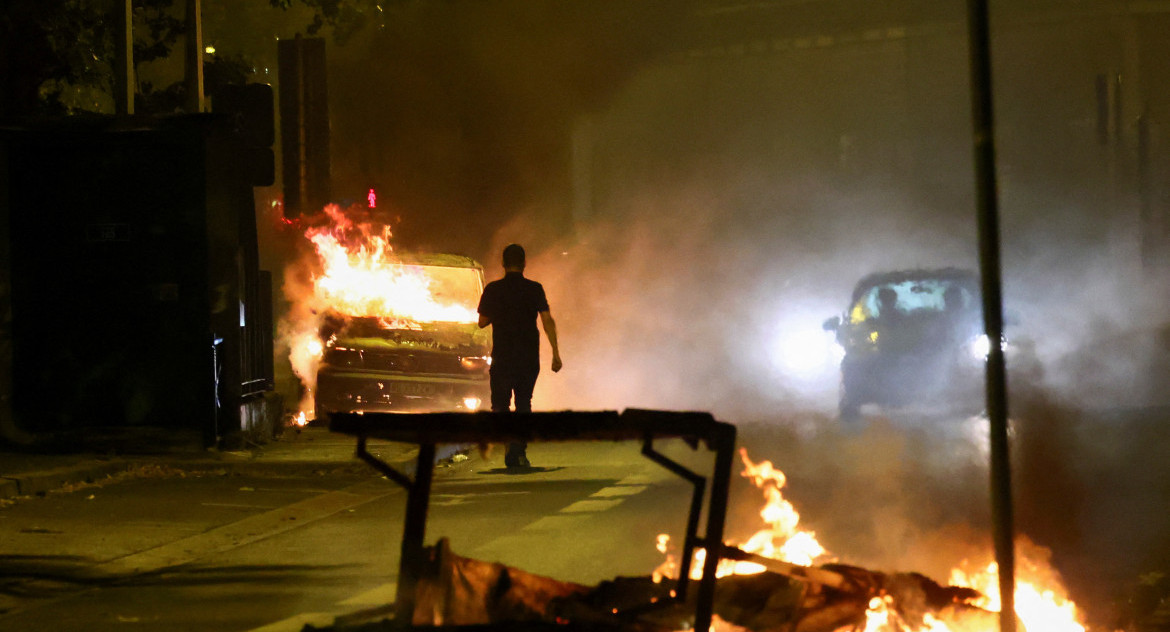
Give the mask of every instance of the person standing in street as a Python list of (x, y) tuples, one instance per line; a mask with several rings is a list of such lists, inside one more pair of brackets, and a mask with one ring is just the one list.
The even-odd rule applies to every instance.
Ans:
[[(526, 260), (524, 248), (517, 244), (510, 244), (503, 251), (504, 278), (486, 284), (478, 308), (480, 329), (492, 325), (493, 346), (490, 370), (491, 408), (493, 412), (508, 412), (514, 399), (515, 413), (531, 413), (531, 398), (540, 368), (539, 349), (539, 334), (535, 326), (538, 315), (552, 350), (551, 370), (557, 373), (562, 367), (558, 346), (556, 329), (542, 284), (523, 277)], [(510, 468), (530, 468), (524, 441), (509, 443), (505, 456), (505, 465)]]

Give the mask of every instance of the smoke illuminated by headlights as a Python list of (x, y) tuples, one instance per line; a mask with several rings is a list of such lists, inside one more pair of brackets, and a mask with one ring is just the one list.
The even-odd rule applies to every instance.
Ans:
[(819, 327), (815, 327), (816, 321), (811, 320), (796, 327), (780, 327), (771, 345), (773, 368), (785, 377), (800, 381), (807, 381), (834, 375), (844, 355), (844, 349), (834, 341), (832, 335)]

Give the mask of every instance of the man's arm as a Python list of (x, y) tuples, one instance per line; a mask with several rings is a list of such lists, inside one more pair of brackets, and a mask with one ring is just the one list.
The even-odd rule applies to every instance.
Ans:
[(493, 313), (492, 304), (492, 291), (493, 287), (490, 283), (482, 292), (477, 309), (478, 315), (478, 327), (482, 329), (491, 324), (491, 317), (487, 314)]
[(562, 367), (562, 361), (559, 354), (555, 322), (549, 310), (539, 312), (542, 325), (551, 347), (552, 351), (552, 361), (551, 368), (553, 372), (558, 372)]

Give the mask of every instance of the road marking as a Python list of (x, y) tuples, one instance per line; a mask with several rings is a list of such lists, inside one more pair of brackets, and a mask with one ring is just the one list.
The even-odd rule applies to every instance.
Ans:
[(307, 499), (212, 529), (204, 533), (179, 540), (97, 565), (94, 569), (97, 574), (120, 576), (144, 573), (191, 562), (197, 559), (243, 546), (314, 522), (343, 511), (403, 491), (396, 487), (385, 487), (371, 492), (369, 484), (364, 482), (347, 488)]
[(531, 494), (531, 491), (498, 491), (494, 492), (478, 492), (455, 494), (430, 494), (430, 506), (451, 506), (464, 504), (470, 501), (474, 501), (496, 496), (525, 495)]
[(628, 476), (618, 481), (615, 485), (619, 486), (634, 485), (648, 485), (663, 479), (660, 477), (656, 478), (645, 474), (637, 474), (635, 475)]
[[(577, 529), (588, 519), (588, 514), (582, 514), (568, 515), (558, 514), (543, 517), (535, 521), (524, 526), (520, 531), (555, 531)], [(493, 543), (513, 536), (504, 536), (504, 537), (488, 543), (479, 548), (490, 547)]]
[(625, 498), (619, 498), (608, 500), (582, 500), (571, 504), (561, 509), (559, 513), (591, 513), (600, 512), (609, 509), (622, 503)]
[(395, 603), (397, 595), (397, 584), (392, 581), (337, 603), (338, 609), (332, 612), (301, 613), (285, 619), (252, 629), (246, 632), (299, 632), (307, 625), (318, 627), (330, 627), (341, 624), (338, 620), (354, 616), (354, 607), (358, 608), (360, 612), (364, 610), (386, 608)]
[(604, 488), (591, 495), (591, 498), (601, 498), (618, 496), (622, 497), (635, 495), (647, 489), (648, 485), (627, 485), (625, 486), (617, 486)]
[(240, 508), (249, 509), (272, 509), (276, 506), (266, 505), (245, 504), (237, 503), (200, 503), (201, 506), (210, 507)]

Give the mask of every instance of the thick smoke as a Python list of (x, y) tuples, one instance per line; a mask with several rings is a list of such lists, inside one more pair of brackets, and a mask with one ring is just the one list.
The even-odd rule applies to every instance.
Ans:
[[(530, 254), (529, 275), (545, 284), (561, 334), (563, 355), (571, 370), (556, 376), (546, 376), (538, 385), (538, 403), (546, 408), (599, 408), (648, 407), (710, 410), (730, 420), (751, 420), (794, 406), (835, 406), (836, 368), (831, 362), (832, 335), (821, 328), (822, 321), (845, 310), (851, 288), (861, 270), (947, 263), (946, 251), (886, 254), (880, 236), (871, 243), (859, 243), (848, 260), (830, 256), (841, 245), (829, 225), (820, 235), (810, 235), (798, 217), (783, 213), (745, 225), (727, 221), (727, 201), (703, 184), (688, 183), (630, 201), (629, 215), (621, 220), (597, 222), (581, 228), (579, 238)], [(883, 220), (858, 221), (860, 200), (838, 199), (828, 191), (804, 185), (789, 192), (776, 191), (776, 196), (797, 207), (808, 201), (859, 224), (855, 228), (867, 236), (881, 235)], [(810, 349), (784, 347), (793, 338), (807, 342)], [(788, 365), (798, 359), (813, 363), (804, 372)], [(785, 352), (822, 357), (786, 358)]]
[[(353, 84), (350, 113), (334, 130), (357, 148), (338, 157), (357, 192), (373, 186), (404, 210), (403, 234), (418, 243), (480, 254), (491, 278), (499, 277), (499, 253), (507, 242), (529, 248), (528, 276), (544, 283), (558, 325), (565, 369), (554, 375), (544, 367), (534, 401), (540, 409), (620, 409), (635, 407), (706, 410), (740, 426), (741, 444), (789, 473), (791, 497), (808, 524), (843, 561), (926, 573), (942, 581), (951, 566), (991, 550), (985, 421), (891, 411), (852, 431), (836, 420), (837, 373), (830, 358), (803, 366), (791, 357), (832, 349), (821, 321), (842, 311), (854, 282), (867, 273), (915, 267), (975, 267), (977, 260), (964, 31), (955, 15), (923, 33), (878, 29), (878, 38), (846, 43), (820, 23), (802, 25), (764, 3), (736, 3), (742, 20), (704, 38), (671, 28), (677, 18), (700, 32), (717, 18), (662, 17), (663, 2), (644, 3), (645, 15), (599, 11), (592, 5), (513, 2), (506, 9), (418, 3), (386, 28), (397, 32), (376, 53), (385, 64), (352, 64), (334, 85)], [(1105, 37), (1086, 38), (1048, 22), (996, 32), (1003, 256), (1018, 530), (1053, 551), (1052, 560), (1075, 586), (1120, 586), (1135, 574), (1170, 564), (1164, 504), (1166, 443), (1154, 405), (1166, 403), (1167, 356), (1164, 279), (1140, 262), (1138, 217), (1118, 178), (1091, 128), (1097, 114), (1092, 78), (1115, 61)], [(758, 493), (740, 482), (731, 518), (747, 536), (757, 523)], [(585, 139), (569, 151), (567, 137)]]
[[(594, 120), (594, 206), (578, 218), (571, 235), (560, 235), (536, 214), (528, 213), (498, 231), (485, 259), (493, 276), (502, 245), (517, 241), (529, 247), (529, 276), (545, 284), (558, 325), (565, 370), (540, 376), (535, 403), (539, 409), (619, 409), (634, 407), (706, 410), (741, 426), (741, 441), (756, 458), (769, 458), (790, 475), (791, 495), (808, 524), (843, 561), (894, 570), (918, 570), (945, 582), (949, 569), (965, 559), (976, 565), (989, 559), (991, 526), (985, 421), (892, 411), (853, 432), (835, 420), (837, 373), (831, 361), (797, 372), (783, 357), (790, 336), (797, 335), (828, 351), (832, 340), (820, 322), (844, 309), (854, 282), (871, 272), (919, 267), (977, 267), (974, 206), (943, 211), (897, 183), (846, 182), (826, 171), (804, 168), (745, 141), (762, 130), (737, 128), (746, 102), (702, 105), (725, 128), (695, 132), (693, 106), (677, 93), (695, 88), (677, 80), (686, 69), (660, 67), (631, 85), (622, 103)], [(1034, 553), (1064, 571), (1072, 587), (1102, 610), (1104, 599), (1086, 588), (1099, 580), (1118, 586), (1144, 567), (1138, 558), (1166, 559), (1167, 546), (1154, 535), (1167, 526), (1142, 507), (1159, 505), (1144, 491), (1122, 503), (1131, 540), (1122, 544), (1106, 535), (1108, 497), (1129, 482), (1148, 476), (1118, 463), (1132, 456), (1146, 468), (1161, 442), (1144, 445), (1101, 416), (1102, 411), (1147, 406), (1158, 392), (1163, 318), (1157, 309), (1158, 278), (1140, 269), (1131, 228), (1123, 228), (1088, 243), (1080, 235), (1095, 232), (1091, 209), (1052, 209), (1032, 221), (1018, 204), (1040, 204), (1042, 193), (1021, 194), (1019, 184), (1005, 198), (1004, 269), (1018, 533), (1037, 542)], [(758, 525), (759, 500), (752, 490), (738, 489), (730, 518), (747, 535)], [(698, 137), (704, 151), (656, 154), (678, 128)], [(1058, 207), (1067, 194), (1043, 202)], [(960, 160), (952, 168), (971, 173)]]

